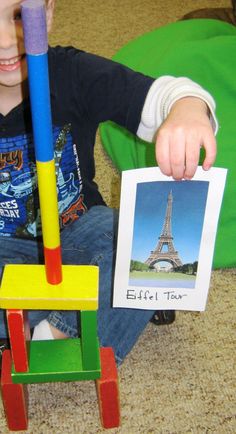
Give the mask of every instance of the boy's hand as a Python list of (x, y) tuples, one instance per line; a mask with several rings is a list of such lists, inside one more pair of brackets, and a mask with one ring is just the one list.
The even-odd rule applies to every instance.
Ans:
[(214, 163), (216, 155), (216, 142), (212, 126), (209, 119), (208, 108), (204, 101), (195, 97), (185, 97), (175, 102), (168, 116), (159, 129), (157, 133), (156, 142), (156, 158), (161, 171), (166, 175), (171, 176), (178, 181), (183, 178), (187, 179), (191, 179), (194, 175), (198, 165), (201, 146), (205, 149), (205, 158), (202, 166), (204, 170), (208, 170)]

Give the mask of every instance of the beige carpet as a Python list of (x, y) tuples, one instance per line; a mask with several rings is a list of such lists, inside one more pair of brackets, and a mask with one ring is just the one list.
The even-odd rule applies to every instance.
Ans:
[[(120, 429), (109, 430), (111, 433), (122, 434), (201, 434), (205, 433), (228, 434), (236, 432), (235, 406), (235, 309), (236, 270), (218, 271), (213, 273), (207, 309), (205, 313), (178, 312), (176, 321), (172, 325), (159, 327), (150, 324), (134, 349), (119, 370), (122, 417), (122, 425)], [(133, 38), (157, 27), (176, 20), (194, 8), (230, 6), (230, 0), (200, 0), (196, 1), (170, 0), (58, 0), (54, 29), (54, 34), (51, 38), (51, 43), (72, 44), (87, 50), (110, 57), (123, 45)], [(29, 410), (30, 419), (28, 433), (41, 434), (92, 434), (104, 432), (100, 425), (94, 382), (78, 383), (37, 384), (29, 386), (30, 395)], [(97, 178), (108, 204), (118, 204), (118, 176), (101, 150), (98, 136), (97, 145)], [(0, 434), (7, 434), (3, 411), (0, 403)]]

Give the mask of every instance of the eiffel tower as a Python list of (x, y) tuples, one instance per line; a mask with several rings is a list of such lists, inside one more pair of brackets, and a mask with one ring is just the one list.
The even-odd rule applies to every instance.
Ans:
[[(182, 262), (178, 255), (178, 251), (176, 251), (174, 247), (171, 226), (172, 209), (173, 197), (171, 190), (168, 195), (168, 198), (165, 218), (164, 223), (160, 237), (157, 245), (155, 250), (151, 251), (149, 258), (144, 262), (152, 269), (157, 262), (163, 261), (171, 263), (172, 267), (175, 268), (182, 265)], [(163, 251), (163, 246), (167, 247), (167, 251)]]

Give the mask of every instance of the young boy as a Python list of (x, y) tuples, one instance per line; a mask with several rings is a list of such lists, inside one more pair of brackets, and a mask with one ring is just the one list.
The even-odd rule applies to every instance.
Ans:
[[(147, 141), (156, 141), (156, 158), (162, 172), (177, 179), (190, 179), (194, 174), (198, 163), (200, 147), (205, 147), (206, 156), (202, 167), (207, 171), (214, 162), (216, 151), (214, 132), (216, 128), (213, 99), (208, 93), (195, 83), (186, 78), (162, 77), (156, 80), (130, 70), (111, 61), (71, 48), (49, 48), (49, 66), (53, 127), (61, 234), (63, 264), (97, 264), (100, 270), (98, 324), (98, 333), (101, 346), (113, 346), (118, 365), (131, 349), (154, 312), (141, 310), (112, 308), (112, 288), (117, 226), (117, 211), (107, 208), (94, 181), (94, 146), (96, 130), (101, 121), (112, 120)], [(0, 237), (0, 274), (5, 263), (42, 263), (43, 259), (35, 163), (27, 80), (27, 70), (22, 28), (20, 6), (21, 0), (1, 0), (0, 5)], [(77, 336), (77, 312), (30, 311), (29, 316), (31, 326), (34, 330), (33, 339), (62, 338), (68, 336)], [(55, 0), (48, 0), (46, 4), (48, 31), (51, 27)], [(7, 334), (4, 313), (0, 310), (0, 338), (6, 338)]]

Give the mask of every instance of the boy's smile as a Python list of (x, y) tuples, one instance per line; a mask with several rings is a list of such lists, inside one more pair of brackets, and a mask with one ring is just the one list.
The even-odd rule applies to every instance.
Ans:
[(0, 59), (0, 71), (7, 72), (15, 71), (16, 70), (21, 67), (21, 62), (25, 56), (24, 55), (22, 56), (21, 55), (7, 59)]
[[(27, 77), (27, 66), (24, 43), (23, 30), (21, 16), (21, 4), (23, 0), (0, 0), (0, 112), (3, 114), (7, 114), (10, 110), (21, 102), (25, 96), (25, 92), (27, 89), (26, 81)], [(48, 30), (50, 30), (53, 14), (55, 0), (46, 0), (47, 24)]]
[(24, 45), (23, 32), (21, 18), (21, 1), (11, 0), (1, 0), (0, 3), (0, 92), (8, 89), (5, 88), (20, 88), (22, 83), (27, 77), (27, 69)]

